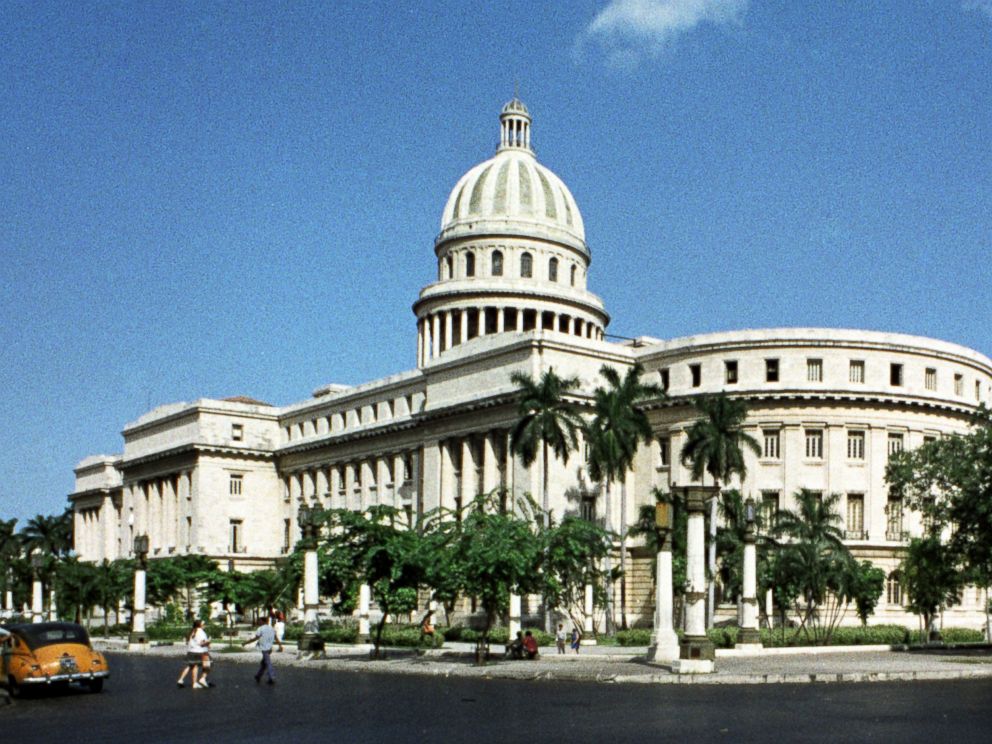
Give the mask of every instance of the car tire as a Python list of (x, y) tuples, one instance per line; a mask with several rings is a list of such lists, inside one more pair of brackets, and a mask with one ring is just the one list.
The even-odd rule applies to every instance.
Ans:
[(103, 689), (104, 681), (101, 677), (96, 679), (88, 680), (86, 684), (88, 689), (91, 693), (100, 693)]

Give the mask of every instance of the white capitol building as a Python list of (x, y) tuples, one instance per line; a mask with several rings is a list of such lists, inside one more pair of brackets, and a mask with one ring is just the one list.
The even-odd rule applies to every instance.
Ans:
[[(677, 456), (695, 414), (691, 396), (722, 391), (748, 402), (747, 430), (763, 445), (760, 458), (748, 452), (745, 491), (766, 506), (792, 507), (792, 495), (801, 488), (840, 493), (847, 540), (856, 556), (874, 561), (891, 577), (872, 622), (917, 623), (905, 610), (895, 571), (909, 536), (920, 533), (919, 518), (888, 495), (883, 473), (889, 453), (967, 429), (968, 416), (992, 397), (992, 359), (966, 347), (924, 337), (844, 329), (794, 328), (734, 331), (667, 340), (644, 337), (616, 342), (605, 335), (610, 318), (601, 299), (587, 289), (590, 254), (578, 205), (561, 179), (539, 163), (531, 147), (531, 116), (517, 98), (501, 110), (499, 150), (459, 179), (447, 200), (435, 245), (437, 277), (416, 299), (416, 368), (356, 386), (326, 385), (302, 401), (280, 408), (242, 397), (162, 405), (123, 427), (123, 454), (89, 456), (75, 467), (75, 548), (84, 561), (129, 557), (135, 534), (149, 534), (151, 558), (191, 553), (202, 554), (241, 571), (264, 567), (291, 550), (299, 535), (296, 520), (300, 499), (356, 509), (379, 503), (395, 505), (414, 517), (438, 506), (453, 506), (498, 486), (540, 494), (542, 478), (540, 458), (529, 470), (509, 453), (508, 436), (517, 414), (511, 372), (538, 375), (547, 369), (583, 380), (581, 399), (603, 382), (598, 372), (603, 363), (622, 369), (640, 361), (647, 379), (666, 387), (670, 399), (648, 406), (655, 439), (642, 447), (627, 481), (626, 514), (614, 498), (611, 525), (632, 524), (641, 505), (653, 503), (652, 488), (691, 483)], [(552, 460), (550, 505), (553, 511), (603, 518), (604, 502), (585, 476), (581, 453), (566, 464)], [(653, 607), (649, 557), (631, 541), (627, 603), (629, 619), (650, 625)], [(946, 624), (980, 625), (984, 594), (969, 588), (960, 607), (945, 612)]]

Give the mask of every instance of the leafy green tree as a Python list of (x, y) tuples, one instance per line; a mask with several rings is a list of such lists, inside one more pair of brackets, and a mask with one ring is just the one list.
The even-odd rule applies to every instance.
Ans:
[(936, 534), (920, 538), (911, 539), (900, 568), (901, 577), (909, 599), (907, 606), (911, 611), (921, 616), (925, 630), (926, 642), (930, 641), (935, 619), (943, 607), (949, 607), (959, 603), (962, 584), (962, 575), (957, 568), (954, 558)]
[(111, 562), (105, 559), (100, 563), (94, 566), (97, 578), (97, 603), (103, 611), (104, 617), (104, 636), (109, 636), (110, 612), (112, 608), (115, 615), (115, 624), (119, 622), (118, 609), (120, 602), (126, 598), (131, 590), (134, 569), (132, 561), (122, 559)]
[(60, 611), (64, 614), (71, 609), (74, 622), (82, 623), (84, 614), (89, 616), (91, 608), (100, 602), (99, 574), (94, 564), (87, 562), (80, 562), (77, 557), (73, 556), (62, 559), (57, 565), (55, 583), (56, 593), (59, 598)]
[[(599, 586), (604, 573), (599, 567), (612, 546), (609, 534), (597, 524), (575, 516), (566, 516), (561, 523), (554, 525), (544, 536), (546, 543), (546, 557), (542, 572), (546, 582), (544, 591), (549, 606), (569, 609), (583, 606), (585, 585)], [(573, 617), (573, 623), (581, 626), (581, 618)]]
[(65, 557), (70, 552), (72, 544), (72, 515), (71, 510), (67, 510), (60, 515), (52, 516), (40, 514), (28, 520), (21, 532), (21, 536), (25, 549), (28, 553), (36, 551), (45, 554), (50, 554), (57, 558)]
[[(712, 396), (701, 396), (695, 399), (694, 404), (701, 417), (692, 424), (687, 433), (687, 437), (680, 454), (681, 463), (690, 467), (692, 479), (701, 483), (705, 472), (711, 476), (719, 494), (722, 484), (727, 484), (736, 473), (742, 484), (747, 474), (744, 449), (749, 449), (756, 455), (760, 455), (760, 447), (756, 439), (742, 429), (747, 415), (747, 406), (743, 400), (730, 398), (722, 392)], [(717, 500), (711, 502), (710, 521), (709, 569), (710, 573), (708, 620), (711, 625), (714, 608), (713, 578), (716, 572)]]
[(930, 534), (947, 534), (944, 549), (947, 555), (970, 580), (986, 587), (992, 574), (992, 450), (992, 412), (982, 406), (974, 417), (971, 430), (966, 434), (939, 439), (891, 456), (886, 469), (886, 478), (892, 494), (903, 496), (908, 507), (921, 512)]
[[(617, 370), (607, 365), (601, 366), (600, 373), (607, 383), (605, 387), (597, 387), (594, 393), (594, 414), (586, 429), (589, 450), (588, 463), (590, 478), (597, 482), (605, 482), (607, 525), (608, 530), (612, 527), (611, 489), (614, 482), (619, 481), (621, 485), (620, 566), (621, 586), (621, 628), (627, 629), (626, 600), (626, 544), (627, 534), (626, 475), (634, 466), (634, 459), (640, 442), (650, 440), (652, 432), (647, 415), (639, 405), (646, 400), (665, 397), (664, 391), (658, 386), (643, 381), (643, 365), (635, 363), (622, 378)], [(612, 602), (608, 599), (607, 622), (612, 625)], [(613, 589), (607, 589), (608, 598)]]
[(0, 520), (0, 584), (3, 592), (13, 591), (14, 583), (14, 562), (21, 556), (22, 543), (17, 533), (16, 528), (17, 518), (8, 520)]
[[(721, 524), (718, 528), (716, 542), (720, 581), (726, 596), (735, 598), (739, 603), (742, 599), (744, 546), (748, 527), (745, 501), (738, 490), (732, 489), (720, 493), (718, 510)], [(776, 546), (775, 540), (767, 534), (762, 513), (757, 508), (755, 512), (756, 546), (756, 563), (759, 592), (764, 583), (763, 579), (767, 574), (767, 565), (770, 553)]]
[(886, 575), (884, 570), (874, 565), (869, 561), (861, 561), (854, 569), (853, 581), (851, 586), (852, 598), (855, 604), (857, 614), (863, 626), (867, 626), (867, 620), (874, 612), (885, 585)]
[(511, 592), (521, 595), (543, 593), (545, 589), (541, 568), (545, 557), (546, 542), (542, 535), (541, 514), (531, 500), (524, 498), (516, 499), (514, 510), (507, 509), (506, 501), (494, 492), (476, 497), (466, 508), (465, 515), (457, 529), (451, 531), (451, 554), (454, 571), (461, 581), (461, 594), (478, 598), (485, 617), (485, 624), (477, 644), (477, 660), (484, 662), (487, 654), (490, 631), (498, 617), (507, 612)]

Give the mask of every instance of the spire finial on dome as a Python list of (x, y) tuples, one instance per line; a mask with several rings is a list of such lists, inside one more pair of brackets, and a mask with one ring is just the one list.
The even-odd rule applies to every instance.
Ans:
[(514, 89), (514, 97), (503, 106), (500, 116), (500, 142), (497, 152), (509, 149), (521, 150), (533, 154), (530, 139), (530, 130), (531, 118), (527, 108), (517, 95), (518, 87), (515, 82)]

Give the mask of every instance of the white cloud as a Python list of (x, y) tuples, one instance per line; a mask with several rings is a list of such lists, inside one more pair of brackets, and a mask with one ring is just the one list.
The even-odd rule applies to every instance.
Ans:
[(612, 63), (627, 67), (643, 57), (657, 55), (679, 36), (687, 33), (704, 23), (721, 24), (741, 22), (749, 0), (613, 0), (600, 11), (585, 30), (580, 41), (592, 41), (602, 45)]
[(992, 0), (966, 0), (963, 4), (963, 8), (966, 10), (977, 10), (982, 12), (992, 21)]

